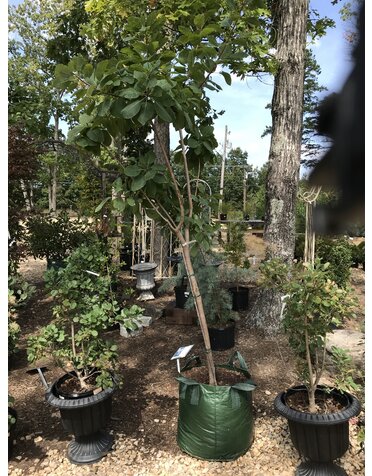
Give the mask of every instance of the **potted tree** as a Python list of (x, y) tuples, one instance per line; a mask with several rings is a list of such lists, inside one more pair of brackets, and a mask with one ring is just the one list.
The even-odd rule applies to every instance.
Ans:
[(52, 357), (57, 365), (63, 370), (64, 375), (46, 389), (46, 401), (60, 410), (63, 425), (65, 429), (74, 434), (75, 438), (69, 445), (68, 457), (71, 462), (76, 464), (91, 463), (98, 460), (108, 452), (113, 442), (113, 437), (104, 431), (110, 419), (112, 396), (119, 380), (116, 370), (117, 356), (117, 346), (103, 338), (102, 334), (114, 321), (119, 308), (110, 291), (111, 274), (107, 270), (110, 264), (110, 258), (99, 242), (88, 245), (81, 245), (66, 260), (66, 266), (58, 270), (50, 270), (47, 277), (47, 285), (55, 302), (53, 309), (54, 321), (39, 330), (39, 334), (28, 339), (28, 360), (33, 363), (42, 357)]
[[(104, 148), (108, 148), (112, 156), (118, 159), (118, 178), (112, 183), (117, 195), (111, 203), (114, 208), (121, 211), (127, 207), (136, 215), (144, 208), (148, 216), (167, 226), (179, 244), (204, 343), (209, 385), (215, 390), (218, 385), (202, 294), (192, 263), (193, 248), (196, 241), (203, 250), (211, 248), (216, 226), (205, 219), (205, 208), (217, 209), (216, 197), (210, 197), (209, 193), (198, 188), (194, 191), (191, 186), (193, 180), (198, 180), (205, 164), (215, 162), (214, 150), (218, 144), (214, 136), (213, 120), (217, 117), (206, 94), (206, 89), (219, 90), (220, 86), (211, 78), (219, 66), (241, 71), (243, 76), (249, 67), (243, 58), (250, 56), (259, 44), (260, 50), (270, 47), (262, 18), (264, 12), (250, 4), (242, 8), (231, 2), (222, 5), (214, 0), (194, 4), (186, 11), (182, 3), (172, 4), (170, 9), (168, 2), (159, 2), (137, 16), (133, 15), (125, 25), (127, 34), (123, 41), (128, 43), (115, 58), (93, 65), (81, 57), (73, 58), (68, 65), (57, 65), (55, 86), (77, 95), (78, 108), (82, 113), (79, 123), (69, 134), (68, 141), (97, 154)], [(122, 134), (138, 130), (145, 125), (154, 135), (157, 146), (157, 157), (152, 151), (122, 158), (122, 150), (114, 148)], [(204, 425), (208, 434), (224, 431), (215, 417), (206, 418), (226, 409), (226, 402), (215, 398), (208, 402), (205, 394), (200, 405), (221, 406), (218, 411), (205, 411)], [(252, 440), (248, 436), (238, 451), (231, 451), (226, 428), (222, 440), (227, 445), (218, 447), (213, 455), (214, 459), (231, 459), (248, 450)], [(179, 144), (172, 158), (163, 139), (170, 123), (179, 132)], [(231, 75), (221, 67), (221, 72), (227, 83), (231, 83)], [(245, 432), (251, 434), (252, 426), (247, 424)], [(197, 431), (189, 427), (190, 438)], [(233, 403), (230, 410), (240, 413)], [(207, 443), (199, 438), (200, 448)], [(251, 391), (254, 387), (250, 386), (240, 391)], [(257, 36), (252, 34), (252, 28), (257, 29)], [(185, 390), (180, 383), (180, 395)], [(248, 404), (246, 415), (252, 411)], [(250, 42), (246, 37), (249, 30)], [(265, 63), (271, 55), (265, 56)]]
[(339, 288), (336, 283), (328, 278), (328, 263), (323, 264), (317, 259), (313, 265), (308, 263), (300, 263), (290, 266), (276, 259), (262, 263), (263, 285), (278, 288), (286, 298), (282, 324), (290, 345), (298, 360), (298, 369), (302, 384), (282, 392), (275, 398), (274, 405), (275, 409), (288, 420), (292, 442), (301, 456), (307, 460), (298, 467), (298, 474), (346, 474), (333, 461), (343, 455), (348, 448), (349, 442), (348, 420), (360, 412), (361, 406), (357, 398), (345, 391), (322, 385), (321, 380), (325, 366), (327, 334), (333, 332), (333, 324), (337, 324), (344, 316), (352, 314), (354, 302), (346, 289)]

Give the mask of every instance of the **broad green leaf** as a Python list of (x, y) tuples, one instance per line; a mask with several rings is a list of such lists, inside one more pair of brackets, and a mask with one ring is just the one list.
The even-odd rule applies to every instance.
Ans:
[(136, 165), (132, 165), (125, 167), (124, 170), (125, 175), (131, 177), (135, 177), (139, 175), (142, 171), (142, 169)]
[(89, 129), (87, 132), (87, 137), (93, 141), (98, 143), (102, 143), (104, 140), (104, 134), (102, 130), (97, 128), (93, 128), (95, 129)]
[(131, 197), (130, 197), (125, 200), (127, 200), (127, 204), (132, 207), (135, 205), (135, 200)]
[(148, 122), (154, 117), (155, 113), (155, 109), (153, 104), (149, 102), (147, 102), (141, 107), (141, 111), (138, 117), (138, 121), (143, 125), (144, 125)]
[(124, 211), (126, 206), (125, 201), (121, 198), (115, 198), (113, 201), (113, 205), (115, 209), (121, 212), (123, 212)]
[(120, 96), (124, 97), (128, 99), (136, 99), (140, 96), (140, 92), (133, 88), (129, 88), (125, 89), (120, 92)]
[(144, 187), (146, 183), (145, 179), (143, 175), (140, 176), (135, 178), (132, 182), (131, 187), (131, 191), (135, 192), (139, 190)]
[(140, 99), (131, 103), (122, 109), (121, 114), (125, 119), (130, 119), (137, 115), (140, 110), (143, 99)]
[(171, 123), (173, 119), (172, 118), (167, 110), (159, 103), (155, 103), (155, 109), (158, 115), (162, 120), (166, 122)]

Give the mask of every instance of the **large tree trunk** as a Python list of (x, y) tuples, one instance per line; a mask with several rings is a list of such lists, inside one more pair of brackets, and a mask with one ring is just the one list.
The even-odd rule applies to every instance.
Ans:
[[(303, 114), (303, 95), (306, 37), (306, 27), (308, 12), (308, 0), (276, 0), (273, 7), (273, 18), (277, 33), (277, 51), (278, 69), (275, 78), (272, 105), (272, 132), (269, 156), (269, 164), (266, 188), (266, 206), (264, 236), (267, 258), (277, 257), (282, 258), (287, 262), (293, 260), (295, 240), (295, 208), (299, 175)], [(281, 304), (279, 295), (275, 296), (275, 291), (262, 291), (254, 310), (254, 322), (267, 334), (274, 334), (279, 330)]]
[[(169, 254), (169, 232), (167, 227), (161, 227), (160, 223), (155, 223), (154, 230), (153, 253), (153, 259), (158, 265), (155, 272), (155, 277), (162, 277), (166, 275), (166, 271), (168, 268), (168, 263), (167, 258)], [(169, 158), (170, 146), (170, 141), (169, 124), (159, 122), (157, 118), (155, 120), (157, 133), (154, 138), (154, 152), (158, 163), (164, 163), (164, 150)]]

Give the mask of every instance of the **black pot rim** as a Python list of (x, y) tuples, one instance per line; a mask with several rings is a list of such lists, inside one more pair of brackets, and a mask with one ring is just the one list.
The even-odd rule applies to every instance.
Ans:
[(224, 324), (217, 324), (219, 323), (208, 325), (208, 329), (218, 330), (222, 330), (229, 329), (233, 327), (235, 327), (236, 324), (234, 320), (231, 320)]
[(85, 392), (90, 394), (89, 395), (83, 394), (77, 397), (69, 398), (61, 398), (57, 389), (57, 385), (62, 381), (70, 377), (70, 374), (65, 374), (60, 378), (53, 383), (47, 390), (45, 394), (45, 398), (49, 404), (58, 408), (79, 408), (91, 406), (112, 396), (115, 389), (115, 381), (113, 386), (105, 389), (94, 395), (93, 392)]
[(233, 293), (240, 293), (240, 292), (244, 293), (249, 292), (249, 287), (245, 286), (239, 286), (241, 285), (237, 286), (229, 287), (229, 291)]
[[(359, 414), (361, 410), (361, 405), (358, 399), (346, 391), (342, 393), (336, 389), (332, 389), (330, 393), (339, 397), (344, 398), (347, 403), (345, 408), (338, 412), (326, 414), (318, 414), (307, 412), (301, 412), (287, 406), (286, 402), (286, 398), (288, 395), (298, 391), (307, 391), (305, 385), (298, 385), (290, 388), (286, 391), (279, 393), (274, 400), (274, 407), (279, 414), (291, 421), (307, 424), (325, 425), (329, 425), (342, 423)], [(317, 392), (324, 392), (325, 385), (318, 385)]]

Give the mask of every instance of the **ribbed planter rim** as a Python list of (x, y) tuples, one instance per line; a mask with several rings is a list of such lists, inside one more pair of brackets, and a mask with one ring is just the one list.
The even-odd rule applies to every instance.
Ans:
[[(335, 394), (347, 401), (347, 405), (343, 410), (334, 413), (318, 414), (298, 411), (289, 407), (285, 402), (285, 397), (289, 394), (299, 391), (307, 391), (304, 385), (290, 387), (287, 391), (282, 392), (277, 395), (274, 401), (274, 407), (278, 412), (281, 415), (291, 421), (307, 424), (326, 425), (338, 424), (347, 421), (351, 418), (359, 414), (361, 410), (361, 405), (358, 399), (346, 391), (342, 393), (336, 390), (331, 390), (331, 394)], [(316, 390), (323, 393), (325, 386), (319, 385)]]
[(46, 401), (51, 405), (58, 408), (79, 408), (88, 407), (93, 405), (110, 397), (113, 393), (115, 389), (115, 383), (113, 387), (107, 388), (96, 394), (85, 397), (76, 398), (70, 399), (65, 399), (59, 398), (56, 388), (57, 383), (61, 380), (64, 376), (63, 376), (51, 385), (48, 389), (45, 394)]

